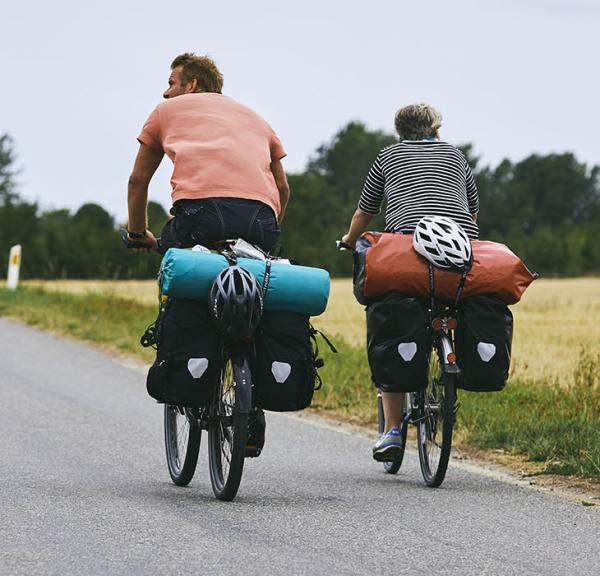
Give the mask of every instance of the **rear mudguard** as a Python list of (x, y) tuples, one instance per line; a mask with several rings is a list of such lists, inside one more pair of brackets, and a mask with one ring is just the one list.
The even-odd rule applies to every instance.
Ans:
[(248, 362), (246, 358), (237, 355), (233, 360), (235, 385), (236, 387), (236, 400), (238, 411), (241, 413), (246, 414), (250, 412), (252, 408), (252, 377)]

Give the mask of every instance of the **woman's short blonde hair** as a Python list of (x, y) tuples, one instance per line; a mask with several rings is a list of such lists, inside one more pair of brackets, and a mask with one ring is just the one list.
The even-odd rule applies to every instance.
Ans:
[(417, 140), (427, 138), (433, 138), (438, 136), (438, 130), (442, 124), (442, 116), (435, 108), (425, 103), (419, 103), (406, 106), (398, 110), (395, 116), (395, 128), (401, 140)]

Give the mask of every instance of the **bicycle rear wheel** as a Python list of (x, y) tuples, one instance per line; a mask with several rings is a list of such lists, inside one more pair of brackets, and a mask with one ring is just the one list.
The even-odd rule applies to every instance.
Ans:
[[(402, 451), (395, 456), (393, 460), (382, 462), (385, 472), (392, 474), (396, 474), (399, 470), (402, 464), (406, 445), (408, 423), (404, 423), (401, 430)], [(385, 418), (382, 399), (380, 390), (377, 394), (378, 414), (378, 431), (381, 436), (384, 432), (385, 428)], [(407, 394), (406, 402), (409, 402)], [(409, 403), (404, 405), (409, 406)]]
[(417, 440), (421, 471), (426, 484), (431, 487), (439, 487), (443, 481), (447, 470), (451, 450), (453, 426), (455, 419), (455, 401), (456, 397), (455, 386), (456, 375), (443, 372), (436, 347), (432, 346), (429, 362), (427, 388), (423, 391), (418, 393), (418, 409)]
[(190, 410), (179, 406), (165, 404), (164, 413), (164, 424), (166, 455), (169, 473), (173, 482), (179, 486), (186, 486), (192, 480), (197, 464), (201, 435), (201, 429), (196, 418)]
[(236, 362), (228, 356), (224, 362), (222, 371), (212, 409), (211, 420), (208, 433), (209, 451), (209, 465), (211, 482), (214, 494), (220, 500), (230, 501), (236, 496), (241, 480), (244, 462), (245, 448), (248, 430), (248, 413), (243, 413), (239, 411), (240, 395), (239, 389), (251, 386), (249, 366), (246, 360)]

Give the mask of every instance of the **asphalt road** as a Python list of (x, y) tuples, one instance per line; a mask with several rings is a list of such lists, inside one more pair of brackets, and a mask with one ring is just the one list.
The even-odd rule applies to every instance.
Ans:
[(442, 487), (434, 490), (422, 485), (416, 457), (410, 454), (398, 476), (389, 476), (370, 457), (371, 439), (293, 417), (269, 414), (267, 443), (262, 457), (247, 462), (238, 498), (230, 504), (217, 501), (211, 494), (204, 436), (197, 473), (189, 488), (171, 485), (165, 463), (162, 433), (162, 409), (146, 396), (143, 372), (84, 345), (49, 335), (0, 318), (0, 429), (2, 464), (0, 468), (0, 574), (88, 574), (317, 575), (358, 574), (595, 575), (600, 574), (600, 511), (498, 480), (485, 473), (452, 466)]

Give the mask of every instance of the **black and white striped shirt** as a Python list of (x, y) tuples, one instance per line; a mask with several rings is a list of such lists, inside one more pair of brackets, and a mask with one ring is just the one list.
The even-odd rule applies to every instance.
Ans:
[(362, 212), (373, 214), (379, 213), (384, 196), (386, 200), (385, 222), (387, 231), (411, 233), (417, 224), (424, 215), (437, 215), (451, 218), (461, 225), (471, 239), (477, 239), (479, 234), (477, 225), (471, 216), (479, 211), (479, 199), (473, 174), (462, 152), (448, 143), (435, 140), (403, 141), (385, 148), (378, 155), (366, 179), (358, 206)]

